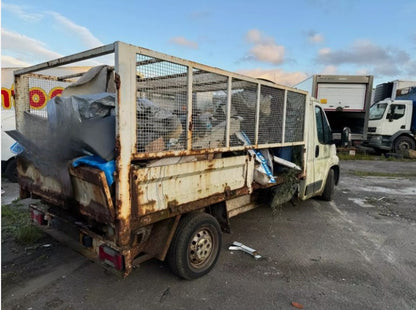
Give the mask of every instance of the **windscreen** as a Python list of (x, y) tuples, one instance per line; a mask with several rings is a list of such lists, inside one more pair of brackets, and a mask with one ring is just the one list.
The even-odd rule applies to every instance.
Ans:
[(387, 103), (378, 103), (371, 106), (369, 116), (369, 120), (378, 120), (382, 118), (386, 109), (387, 105)]

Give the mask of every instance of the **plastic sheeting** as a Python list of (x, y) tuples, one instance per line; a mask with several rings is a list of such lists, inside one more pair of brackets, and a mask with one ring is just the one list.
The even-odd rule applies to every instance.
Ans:
[(49, 126), (52, 134), (66, 140), (71, 143), (72, 148), (77, 148), (72, 151), (78, 151), (82, 153), (97, 155), (108, 161), (114, 158), (115, 136), (115, 119), (114, 115), (115, 99), (115, 95), (110, 93), (65, 97), (55, 97), (48, 102), (47, 109)]
[(114, 177), (113, 175), (115, 171), (115, 162), (114, 160), (108, 161), (106, 161), (98, 156), (86, 156), (77, 159), (73, 161), (72, 166), (76, 167), (83, 164), (89, 166), (97, 168), (104, 172), (105, 174), (108, 186), (112, 185), (114, 181)]

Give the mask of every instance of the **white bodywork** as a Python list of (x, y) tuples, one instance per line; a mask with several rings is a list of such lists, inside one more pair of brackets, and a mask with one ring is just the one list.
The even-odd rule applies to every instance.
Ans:
[[(413, 110), (413, 105), (411, 100), (384, 100), (375, 104), (378, 105), (385, 105), (385, 109), (383, 114), (380, 119), (370, 119), (368, 125), (369, 128), (374, 128), (371, 134), (386, 136), (392, 136), (398, 132), (402, 130), (410, 130)], [(401, 108), (395, 113), (399, 113), (403, 115), (399, 118), (390, 120), (388, 118), (389, 113), (392, 104), (398, 105)]]

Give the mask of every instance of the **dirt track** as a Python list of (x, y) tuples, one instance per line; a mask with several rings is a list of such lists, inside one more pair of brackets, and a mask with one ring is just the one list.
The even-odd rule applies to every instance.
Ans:
[[(273, 217), (270, 208), (261, 207), (232, 219), (232, 233), (223, 235), (224, 242), (218, 263), (212, 272), (200, 279), (193, 281), (180, 280), (169, 272), (165, 264), (155, 260), (145, 263), (124, 280), (118, 278), (78, 254), (47, 237), (41, 240), (38, 247), (26, 249), (15, 244), (9, 240), (2, 240), (2, 309), (296, 309), (290, 304), (295, 301), (308, 309), (416, 309), (416, 303), (416, 185), (416, 162), (390, 162), (342, 161), (342, 180), (337, 188), (335, 201), (329, 203), (315, 199), (293, 205), (288, 204)], [(228, 251), (228, 246), (234, 241), (238, 241), (258, 250), (264, 259), (257, 261), (245, 253)], [(365, 176), (378, 172), (384, 176)], [(408, 176), (397, 177), (398, 173)]]

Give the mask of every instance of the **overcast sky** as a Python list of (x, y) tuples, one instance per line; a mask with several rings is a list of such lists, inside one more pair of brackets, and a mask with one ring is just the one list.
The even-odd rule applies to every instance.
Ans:
[(272, 0), (260, 0), (156, 1), (106, 1), (7, 0), (1, 2), (1, 67), (22, 66), (34, 64), (117, 41), (122, 41), (212, 66), (253, 76), (268, 78), (282, 84), (291, 86), (313, 74), (365, 74), (374, 75), (376, 84), (397, 79), (416, 81), (416, 0), (295, 0), (284, 1)]

